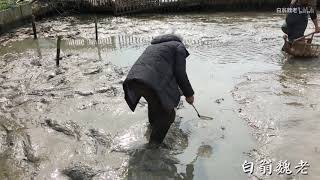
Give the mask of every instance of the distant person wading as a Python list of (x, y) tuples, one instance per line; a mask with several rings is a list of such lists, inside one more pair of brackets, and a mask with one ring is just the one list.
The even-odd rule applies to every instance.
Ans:
[(282, 31), (286, 34), (287, 34), (289, 42), (293, 42), (293, 40), (303, 37), (308, 24), (308, 17), (310, 16), (315, 26), (315, 32), (320, 32), (320, 29), (318, 25), (317, 18), (316, 6), (314, 0), (292, 0), (289, 8), (290, 10), (287, 15), (285, 24), (282, 27)]
[(186, 59), (189, 55), (189, 54), (181, 40), (178, 36), (171, 34), (155, 37), (149, 46), (138, 59), (132, 67), (126, 79), (123, 84), (123, 88), (125, 93), (125, 100), (132, 111), (134, 111), (141, 97), (144, 97), (148, 103), (148, 116), (151, 127), (151, 133), (149, 143), (158, 145), (162, 143), (171, 125), (174, 121), (176, 116), (175, 109), (179, 103), (181, 95), (181, 90), (186, 99), (186, 101), (191, 104), (194, 102), (194, 92), (187, 75), (186, 70)]

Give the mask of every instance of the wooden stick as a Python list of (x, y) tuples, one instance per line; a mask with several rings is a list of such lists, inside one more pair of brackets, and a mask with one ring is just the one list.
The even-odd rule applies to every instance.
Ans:
[(294, 40), (293, 42), (294, 42), (304, 39), (306, 37), (311, 36), (309, 35), (313, 35), (319, 32), (313, 32), (311, 33), (310, 33), (301, 37)]
[(62, 36), (58, 36), (57, 43), (57, 49), (56, 62), (56, 66), (59, 67), (60, 53), (60, 49)]
[(42, 57), (41, 51), (39, 43), (39, 40), (36, 40), (36, 43), (37, 51), (39, 59), (43, 58)]
[(35, 21), (35, 17), (36, 16), (32, 15), (32, 25), (34, 37), (34, 39), (37, 39), (37, 35)]
[(102, 61), (101, 50), (100, 46), (98, 41), (97, 40), (96, 44), (98, 51), (99, 60)]
[(97, 21), (97, 17), (95, 17), (95, 31), (96, 37), (96, 41), (98, 41), (98, 32)]

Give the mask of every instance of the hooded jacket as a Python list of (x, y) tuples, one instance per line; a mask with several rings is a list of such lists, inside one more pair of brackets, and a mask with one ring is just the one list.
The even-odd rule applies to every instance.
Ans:
[(179, 88), (180, 88), (184, 96), (189, 97), (193, 95), (194, 93), (193, 89), (189, 81), (186, 71), (186, 59), (189, 55), (189, 54), (184, 45), (178, 37), (170, 34), (171, 35), (165, 35), (159, 36), (153, 39), (150, 46), (149, 45), (132, 67), (127, 76), (123, 84), (123, 88), (125, 93), (125, 99), (131, 110), (134, 111), (141, 97), (134, 92), (130, 87), (130, 82), (138, 81), (143, 83), (156, 92), (163, 106), (168, 109), (172, 109), (178, 106), (181, 94)]

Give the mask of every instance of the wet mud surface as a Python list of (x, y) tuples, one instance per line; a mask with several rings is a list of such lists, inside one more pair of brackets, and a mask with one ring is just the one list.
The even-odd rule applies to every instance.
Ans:
[[(245, 80), (236, 86), (235, 90), (236, 94), (236, 98), (241, 105), (241, 110), (240, 115), (247, 121), (250, 126), (254, 128), (257, 139), (260, 145), (259, 152), (251, 153), (258, 160), (265, 158), (271, 159), (276, 162), (283, 160), (288, 160), (291, 164), (292, 175), (286, 176), (281, 176), (275, 175), (267, 179), (315, 179), (319, 178), (319, 154), (318, 149), (319, 143), (316, 137), (319, 137), (319, 127), (317, 121), (319, 118), (319, 99), (315, 98), (319, 91), (320, 86), (318, 78), (320, 65), (317, 59), (307, 61), (297, 59), (286, 61), (282, 66), (281, 70), (264, 73), (249, 73), (244, 76)], [(300, 159), (310, 164), (308, 175), (296, 174), (295, 166), (299, 163)]]
[[(208, 14), (152, 15), (141, 15), (134, 17), (98, 17), (99, 27), (99, 43), (95, 42), (93, 17), (83, 16), (45, 19), (37, 23), (39, 40), (33, 40), (31, 28), (27, 26), (1, 37), (0, 66), (0, 179), (93, 179), (245, 179), (287, 179), (292, 176), (262, 176), (257, 173), (250, 177), (243, 173), (241, 165), (245, 160), (257, 162), (264, 158), (270, 158), (275, 162), (280, 159), (291, 161), (293, 165), (301, 159), (311, 163), (308, 176), (294, 176), (295, 179), (318, 179), (320, 170), (318, 141), (319, 133), (319, 102), (317, 95), (320, 86), (318, 78), (320, 65), (317, 59), (288, 61), (280, 51), (282, 43), (280, 27), (284, 17), (275, 14), (267, 13), (213, 13)], [(162, 147), (156, 150), (146, 146), (148, 134), (147, 105), (145, 101), (141, 101), (135, 113), (130, 112), (123, 98), (122, 83), (130, 67), (148, 45), (152, 37), (166, 32), (173, 27), (183, 36), (191, 55), (187, 62), (187, 71), (196, 93), (196, 106), (201, 113), (215, 118), (211, 121), (198, 120), (195, 111), (183, 99), (178, 109), (176, 120), (170, 130)], [(60, 68), (55, 67), (56, 35), (63, 35)]]

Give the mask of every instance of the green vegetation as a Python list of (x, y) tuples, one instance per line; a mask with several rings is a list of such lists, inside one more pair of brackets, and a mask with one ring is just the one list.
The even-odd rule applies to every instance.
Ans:
[(15, 4), (15, 1), (11, 0), (0, 0), (0, 11), (6, 9), (7, 9), (11, 7), (15, 6), (16, 2)]

